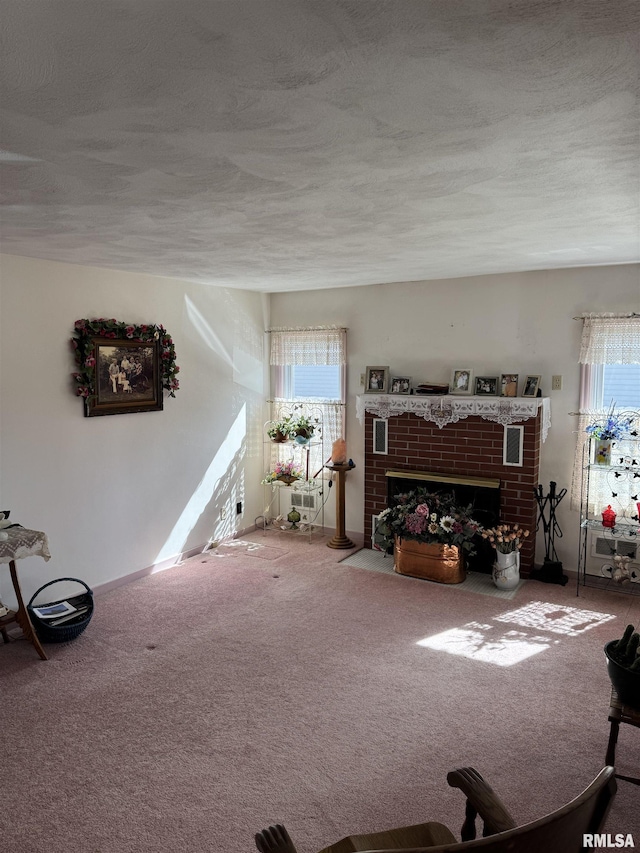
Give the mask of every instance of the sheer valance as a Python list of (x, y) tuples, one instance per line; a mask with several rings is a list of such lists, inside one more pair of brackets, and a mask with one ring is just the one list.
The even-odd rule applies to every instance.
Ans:
[(640, 315), (622, 316), (591, 315), (583, 318), (584, 323), (579, 361), (583, 364), (635, 364), (640, 363)]
[(297, 329), (293, 330), (271, 330), (270, 365), (275, 366), (298, 365), (304, 366), (323, 365), (344, 365), (346, 361), (346, 329)]

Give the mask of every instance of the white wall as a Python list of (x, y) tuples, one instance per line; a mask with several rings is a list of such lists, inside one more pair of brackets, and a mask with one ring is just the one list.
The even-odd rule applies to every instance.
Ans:
[[(478, 376), (511, 372), (542, 375), (542, 393), (551, 398), (552, 428), (543, 449), (540, 480), (546, 493), (551, 479), (570, 491), (576, 420), (568, 413), (577, 411), (579, 376), (578, 360), (581, 323), (571, 318), (588, 311), (638, 311), (640, 307), (640, 268), (637, 264), (606, 267), (570, 269), (315, 291), (275, 294), (271, 298), (271, 317), (273, 326), (334, 324), (348, 326), (348, 394), (347, 437), (348, 453), (358, 465), (347, 481), (347, 529), (363, 531), (363, 430), (355, 416), (355, 395), (363, 391), (359, 378), (367, 365), (390, 365), (391, 374), (412, 376), (414, 381), (448, 381), (453, 367), (472, 367)], [(576, 569), (579, 514), (569, 509), (569, 494), (557, 510), (564, 537), (555, 544), (566, 569)], [(551, 391), (551, 375), (563, 375), (563, 391)]]
[[(262, 507), (262, 433), (266, 387), (263, 332), (268, 324), (268, 299), (252, 292), (216, 288), (156, 277), (7, 256), (0, 258), (0, 508), (10, 509), (12, 520), (47, 533), (53, 558), (48, 563), (32, 556), (18, 565), (25, 596), (47, 580), (64, 576), (80, 577), (93, 587), (174, 558), (177, 554), (253, 524)], [(86, 418), (70, 378), (74, 365), (70, 343), (75, 319), (104, 316), (133, 323), (163, 324), (175, 341), (181, 388), (174, 399), (164, 395), (164, 411)], [(0, 570), (0, 598), (8, 604), (13, 596), (7, 568)], [(244, 501), (244, 514), (236, 518), (236, 501)]]

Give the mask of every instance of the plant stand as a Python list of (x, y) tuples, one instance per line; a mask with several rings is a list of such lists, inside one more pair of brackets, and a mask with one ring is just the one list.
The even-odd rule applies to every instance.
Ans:
[(340, 464), (327, 464), (325, 467), (331, 472), (336, 474), (337, 489), (336, 500), (336, 530), (335, 534), (327, 544), (328, 547), (336, 549), (348, 549), (356, 547), (352, 540), (346, 536), (345, 529), (345, 477), (347, 472), (354, 469), (356, 465)]

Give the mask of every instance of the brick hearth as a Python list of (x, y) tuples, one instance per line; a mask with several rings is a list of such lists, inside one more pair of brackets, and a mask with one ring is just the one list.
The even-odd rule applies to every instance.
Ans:
[(541, 414), (539, 410), (537, 417), (521, 422), (524, 427), (523, 466), (519, 467), (502, 465), (504, 429), (502, 425), (473, 416), (442, 428), (410, 412), (388, 418), (388, 455), (373, 454), (373, 414), (365, 412), (365, 488), (364, 517), (365, 543), (371, 548), (371, 517), (387, 507), (387, 470), (426, 472), (446, 475), (494, 478), (500, 480), (500, 521), (507, 523), (517, 523), (532, 532), (521, 552), (521, 574), (526, 577), (534, 565), (535, 537), (537, 510), (534, 489), (538, 484), (541, 440)]

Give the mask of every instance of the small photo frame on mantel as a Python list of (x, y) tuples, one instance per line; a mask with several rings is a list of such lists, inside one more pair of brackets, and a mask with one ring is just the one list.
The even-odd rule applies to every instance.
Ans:
[(469, 395), (473, 394), (473, 370), (466, 368), (459, 368), (452, 371), (450, 386), (450, 394)]
[(541, 375), (529, 375), (525, 377), (524, 386), (522, 393), (522, 397), (537, 397), (541, 379)]
[(407, 395), (411, 393), (411, 377), (391, 377), (390, 386), (390, 394), (398, 394)]
[(479, 376), (475, 378), (475, 396), (498, 396), (499, 378), (498, 376)]
[(365, 393), (376, 394), (383, 394), (388, 393), (389, 387), (389, 366), (367, 366), (365, 374)]
[(518, 374), (501, 374), (501, 396), (506, 397), (517, 397), (518, 379)]

